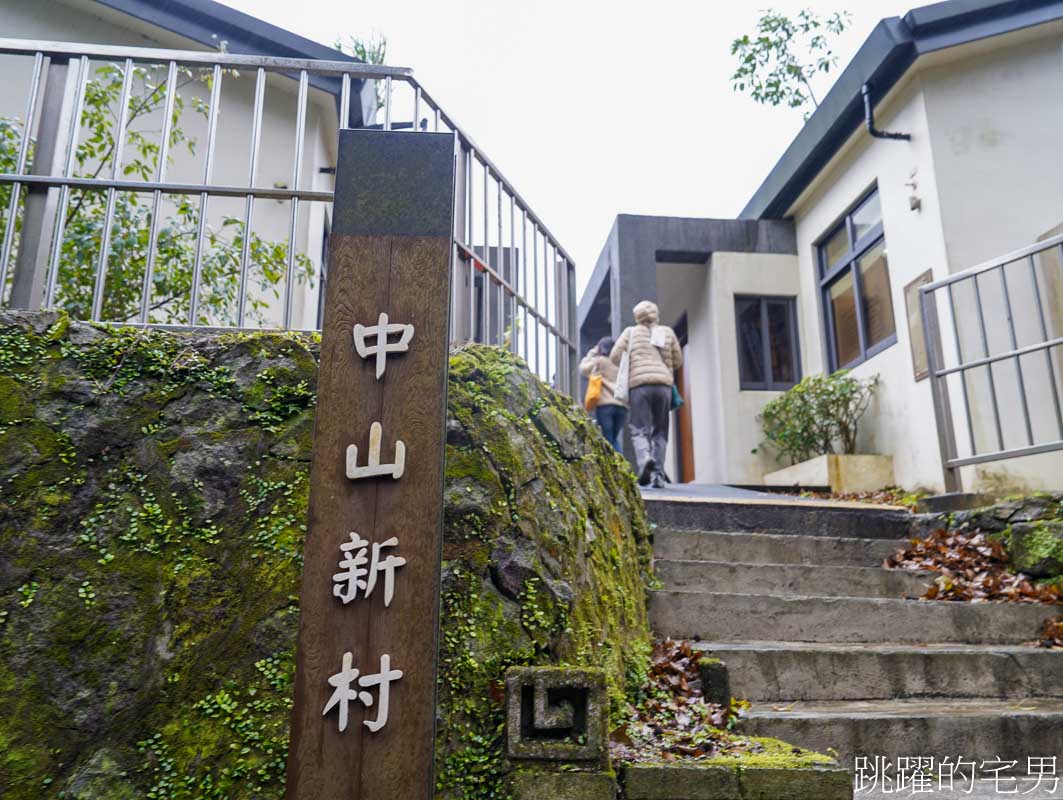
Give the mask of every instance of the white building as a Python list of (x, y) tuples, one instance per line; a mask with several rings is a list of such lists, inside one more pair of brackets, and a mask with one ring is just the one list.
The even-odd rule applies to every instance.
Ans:
[[(802, 376), (848, 367), (856, 376), (880, 375), (881, 384), (860, 429), (858, 452), (892, 454), (897, 485), (943, 490), (946, 482), (916, 289), (1063, 232), (1063, 2), (1000, 2), (996, 0), (951, 0), (880, 22), (736, 221), (618, 216), (579, 307), (583, 350), (603, 335), (623, 330), (638, 299), (657, 299), (664, 322), (678, 327), (688, 356), (680, 378), (689, 409), (673, 424), (671, 472), (681, 480), (758, 486), (779, 464), (763, 446), (757, 415), (767, 402)], [(949, 413), (958, 443), (952, 458), (1030, 449), (1043, 452), (958, 467), (963, 489), (995, 491), (1056, 487), (1063, 483), (1059, 398), (1063, 393), (1063, 345), (968, 370), (965, 387), (957, 373), (947, 378)], [(1017, 260), (1005, 269), (1012, 314), (1008, 321), (1000, 270), (990, 270), (977, 280), (955, 284), (956, 325), (964, 363), (1063, 337), (1063, 251), (1056, 248)], [(956, 363), (951, 314), (944, 289), (937, 291), (938, 303), (946, 367)], [(870, 130), (905, 133), (909, 139), (875, 138)], [(866, 119), (862, 92), (867, 86), (874, 120)], [(963, 403), (964, 388), (970, 405), (970, 427)]]

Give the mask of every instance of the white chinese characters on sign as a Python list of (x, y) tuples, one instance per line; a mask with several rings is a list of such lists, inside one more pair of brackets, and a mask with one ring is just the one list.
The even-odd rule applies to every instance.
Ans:
[(358, 449), (356, 445), (349, 445), (346, 451), (346, 475), (348, 479), (354, 480), (371, 477), (382, 476), (389, 476), (397, 480), (403, 475), (405, 464), (405, 443), (401, 440), (396, 440), (395, 447), (395, 461), (391, 464), (380, 464), (381, 450), (382, 427), (380, 422), (373, 422), (370, 429), (369, 448), (366, 466), (358, 467)]
[(380, 656), (380, 671), (375, 674), (360, 675), (359, 669), (353, 668), (353, 654), (349, 651), (343, 654), (341, 671), (327, 679), (334, 690), (324, 709), (322, 716), (327, 715), (334, 707), (338, 707), (338, 728), (341, 733), (347, 729), (350, 702), (357, 701), (367, 708), (374, 706), (374, 699), (371, 693), (353, 688), (356, 681), (358, 686), (364, 689), (379, 687), (379, 696), (377, 704), (377, 716), (375, 720), (365, 720), (363, 724), (372, 732), (377, 732), (388, 723), (390, 684), (402, 678), (403, 671), (390, 669), (390, 657), (387, 653)]
[(383, 575), (383, 606), (388, 607), (393, 597), (395, 569), (406, 564), (406, 559), (392, 554), (381, 559), (381, 550), (385, 548), (398, 546), (398, 537), (392, 537), (381, 543), (370, 543), (355, 532), (350, 531), (350, 541), (339, 545), (344, 557), (339, 563), (340, 572), (333, 575), (334, 586), (333, 593), (345, 605), (357, 598), (359, 590), (366, 599), (371, 595), (377, 583), (378, 575)]
[[(353, 325), (353, 335), (356, 351), (361, 358), (365, 359), (375, 355), (376, 359), (376, 378), (380, 380), (386, 369), (387, 354), (406, 352), (414, 333), (414, 326), (407, 324), (389, 323), (388, 314), (382, 312), (379, 316), (377, 325), (368, 327), (360, 324)], [(389, 341), (390, 336), (400, 334), (398, 341)], [(374, 336), (377, 343), (367, 346), (367, 340), (371, 340)]]

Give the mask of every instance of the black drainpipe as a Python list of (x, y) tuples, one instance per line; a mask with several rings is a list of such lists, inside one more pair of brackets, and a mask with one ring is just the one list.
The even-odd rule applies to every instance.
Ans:
[(887, 132), (878, 130), (875, 126), (874, 114), (871, 97), (871, 87), (870, 83), (866, 82), (862, 85), (862, 93), (864, 105), (865, 119), (867, 131), (872, 137), (880, 139), (904, 140), (911, 141), (911, 135), (906, 133)]

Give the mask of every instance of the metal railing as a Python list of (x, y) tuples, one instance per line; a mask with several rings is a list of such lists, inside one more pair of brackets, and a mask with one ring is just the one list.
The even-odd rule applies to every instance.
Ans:
[[(942, 460), (948, 491), (960, 490), (959, 467), (1063, 450), (1063, 408), (1061, 404), (1063, 369), (1063, 234), (921, 287), (919, 300), (926, 338), (929, 369)], [(943, 342), (942, 316), (950, 319), (951, 354), (947, 354)], [(966, 442), (961, 448), (956, 435), (956, 427), (966, 428)]]
[[(306, 298), (327, 283), (327, 229), (318, 236), (308, 233), (313, 208), (331, 210), (333, 191), (320, 151), (335, 153), (336, 129), (351, 126), (353, 109), (357, 127), (453, 133), (455, 138), (456, 180), (451, 338), (453, 342), (474, 341), (509, 347), (542, 377), (570, 395), (578, 388), (575, 263), (499, 169), (414, 78), (410, 69), (353, 63), (0, 38), (0, 57), (29, 75), (20, 111), (0, 119), (0, 307), (62, 309), (97, 322), (175, 327), (264, 327), (316, 329), (320, 304)], [(264, 158), (274, 173), (282, 151), (287, 161), (286, 180), (263, 186)], [(377, 90), (379, 107), (365, 115), (364, 81)], [(244, 143), (237, 157), (219, 157), (219, 141)], [(219, 164), (231, 178), (236, 160), (243, 165), (240, 180), (219, 179)], [(203, 129), (194, 138), (185, 130), (189, 123)], [(312, 116), (316, 140), (307, 145)], [(273, 204), (287, 204), (283, 220)]]

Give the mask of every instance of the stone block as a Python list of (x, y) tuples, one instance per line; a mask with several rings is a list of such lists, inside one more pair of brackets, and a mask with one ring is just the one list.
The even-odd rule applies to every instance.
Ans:
[(711, 657), (706, 657), (699, 660), (697, 665), (702, 685), (703, 695), (708, 702), (723, 706), (729, 706), (732, 697), (729, 681), (727, 664), (717, 658)]
[(624, 797), (628, 800), (743, 800), (737, 773), (733, 768), (721, 766), (673, 765), (630, 765), (623, 770)]
[(834, 493), (850, 493), (876, 491), (894, 485), (893, 456), (864, 454), (856, 455), (827, 454), (764, 475), (764, 483), (769, 486), (806, 487), (829, 487)]
[(611, 775), (598, 772), (552, 772), (531, 769), (518, 771), (513, 780), (512, 794), (513, 800), (616, 800), (616, 784)]
[(754, 767), (741, 769), (739, 780), (742, 800), (850, 800), (853, 796), (853, 783), (848, 771), (840, 767), (808, 768), (769, 768)]
[(1063, 573), (1063, 521), (1044, 521), (1035, 523), (1019, 522), (1012, 525), (1009, 552), (1016, 567), (1035, 578), (1043, 578), (1052, 577)]
[(517, 761), (566, 762), (601, 765), (607, 764), (607, 737), (608, 705), (605, 676), (602, 670), (555, 667), (513, 667), (506, 674), (507, 730), (507, 753), (510, 759)]

